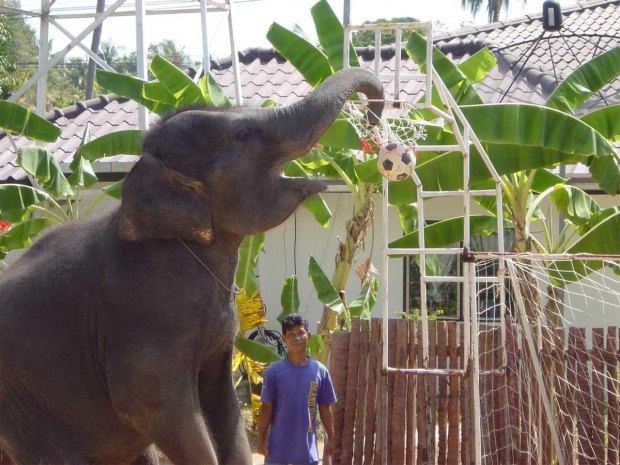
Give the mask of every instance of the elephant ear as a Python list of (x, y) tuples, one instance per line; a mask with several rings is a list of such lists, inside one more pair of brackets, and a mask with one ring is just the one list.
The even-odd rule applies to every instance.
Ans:
[(162, 161), (152, 155), (144, 155), (130, 172), (124, 184), (119, 224), (119, 237), (124, 240), (135, 241), (156, 238), (171, 239), (180, 238), (203, 244), (209, 244), (213, 239), (210, 199), (203, 183), (186, 177), (177, 171), (166, 168)]

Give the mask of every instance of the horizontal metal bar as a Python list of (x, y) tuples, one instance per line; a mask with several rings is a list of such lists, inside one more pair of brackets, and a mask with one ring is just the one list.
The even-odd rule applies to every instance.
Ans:
[(497, 195), (497, 194), (496, 190), (492, 190), (490, 189), (488, 190), (471, 190), (469, 191), (472, 196), (493, 196)]
[(459, 151), (461, 150), (459, 145), (418, 145), (415, 150), (420, 152), (439, 151), (444, 152), (451, 151)]
[[(149, 9), (144, 13), (148, 16), (157, 15), (180, 14), (193, 14), (200, 13), (200, 7), (189, 7), (191, 8), (168, 9)], [(99, 13), (77, 13), (73, 14), (50, 14), (50, 17), (57, 19), (72, 19), (95, 18), (99, 16)], [(136, 14), (135, 10), (123, 10), (112, 13), (109, 17), (114, 17), (135, 16)], [(228, 11), (215, 7), (211, 7), (206, 9), (209, 12), (215, 12)]]
[[(460, 283), (464, 282), (464, 277), (460, 276), (423, 276), (421, 278), (422, 282), (433, 282), (456, 283)], [(475, 276), (475, 283), (499, 283), (504, 279), (497, 276)]]
[(427, 22), (413, 22), (409, 23), (385, 23), (367, 24), (355, 26), (353, 25), (346, 26), (350, 30), (378, 30), (376, 29), (385, 30), (408, 29), (415, 28), (424, 28), (428, 27), (429, 23)]
[[(423, 74), (411, 74), (407, 73), (405, 74), (399, 74), (398, 78), (400, 82), (404, 80), (408, 80), (425, 81), (427, 77)], [(381, 79), (389, 79), (394, 78), (397, 76), (394, 74), (380, 74), (379, 77)]]
[(439, 369), (408, 368), (399, 368), (387, 367), (387, 373), (397, 373), (418, 375), (437, 376), (464, 376), (466, 372), (463, 370)]
[(464, 248), (426, 248), (422, 249), (418, 248), (388, 248), (386, 252), (390, 255), (419, 255), (423, 253), (427, 255), (453, 255), (462, 254)]
[(464, 277), (460, 276), (424, 276), (422, 277), (421, 278), (422, 282), (433, 282), (454, 283), (460, 283), (464, 282)]
[(471, 252), (471, 255), (476, 259), (495, 259), (502, 258), (517, 259), (548, 260), (546, 261), (555, 260), (603, 260), (620, 261), (620, 255), (616, 254), (589, 254), (585, 253), (571, 254), (543, 254), (523, 253), (501, 252)]
[[(399, 373), (408, 375), (409, 374), (421, 376), (457, 376), (463, 377), (468, 373), (464, 370), (455, 369), (435, 369), (413, 368), (401, 368), (387, 367), (387, 373)], [(480, 371), (480, 376), (487, 376), (506, 375), (506, 367), (502, 367), (492, 370)]]

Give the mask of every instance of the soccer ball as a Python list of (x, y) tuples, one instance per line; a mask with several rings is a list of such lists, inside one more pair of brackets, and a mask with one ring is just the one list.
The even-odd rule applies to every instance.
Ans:
[(409, 177), (411, 171), (415, 166), (415, 150), (411, 147), (409, 148), (400, 143), (390, 143), (381, 147), (377, 161), (379, 170), (382, 176), (392, 181), (398, 181), (403, 180)]

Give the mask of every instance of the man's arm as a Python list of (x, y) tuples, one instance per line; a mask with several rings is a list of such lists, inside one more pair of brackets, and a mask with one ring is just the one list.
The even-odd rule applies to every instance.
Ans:
[(269, 402), (262, 402), (259, 412), (258, 421), (258, 453), (264, 456), (268, 456), (268, 449), (266, 441), (266, 435), (271, 422), (272, 416), (272, 410), (273, 404)]
[(324, 449), (323, 453), (324, 457), (327, 456), (332, 456), (334, 451), (334, 424), (333, 417), (332, 404), (319, 404), (319, 412), (322, 423), (325, 431), (326, 439), (324, 445)]

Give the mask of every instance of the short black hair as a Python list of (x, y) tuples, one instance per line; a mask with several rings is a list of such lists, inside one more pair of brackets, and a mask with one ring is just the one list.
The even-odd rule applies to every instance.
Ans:
[(287, 331), (297, 326), (303, 326), (306, 331), (308, 331), (308, 323), (306, 319), (302, 315), (298, 313), (288, 314), (283, 320), (282, 323), (282, 335), (286, 335)]

